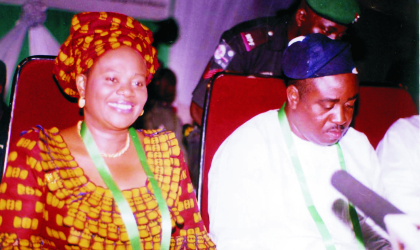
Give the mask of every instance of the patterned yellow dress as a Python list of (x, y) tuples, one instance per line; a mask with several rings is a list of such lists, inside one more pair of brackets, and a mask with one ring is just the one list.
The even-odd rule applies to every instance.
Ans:
[[(57, 128), (47, 129), (37, 126), (25, 133), (10, 151), (6, 172), (0, 187), (0, 249), (81, 249), (128, 250), (132, 248), (118, 209), (109, 190), (92, 183), (72, 156)], [(166, 131), (147, 130), (142, 132), (144, 136), (145, 151), (149, 165), (157, 180), (168, 205), (171, 216), (172, 224), (171, 249), (215, 249), (215, 246), (209, 237), (201, 219), (187, 168), (174, 133)], [(136, 218), (143, 249), (160, 249), (161, 235), (161, 216), (150, 184), (148, 181), (146, 186), (122, 191), (127, 199)]]

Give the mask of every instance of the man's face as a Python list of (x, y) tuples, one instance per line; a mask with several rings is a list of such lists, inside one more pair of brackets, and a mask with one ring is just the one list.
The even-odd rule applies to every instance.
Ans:
[(340, 40), (345, 35), (347, 30), (347, 26), (342, 25), (329, 20), (319, 16), (310, 10), (306, 13), (305, 20), (303, 20), (300, 27), (300, 31), (301, 35), (306, 35), (316, 33), (322, 34), (334, 40)]
[(353, 74), (341, 74), (338, 75), (307, 79), (308, 83), (312, 85), (304, 94), (300, 95), (299, 99), (293, 110), (296, 120), (292, 129), (296, 135), (305, 140), (313, 142), (320, 145), (331, 145), (339, 141), (346, 132), (352, 120), (355, 104), (358, 94), (359, 89), (357, 76)]

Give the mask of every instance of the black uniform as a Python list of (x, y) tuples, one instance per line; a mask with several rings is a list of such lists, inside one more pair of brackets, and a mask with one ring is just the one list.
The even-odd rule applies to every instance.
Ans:
[(287, 32), (287, 27), (288, 15), (281, 17), (266, 17), (244, 22), (223, 33), (218, 46), (213, 56), (210, 60), (203, 75), (200, 80), (193, 93), (193, 101), (201, 107), (203, 107), (206, 93), (206, 86), (210, 78), (217, 72), (224, 71), (240, 72), (246, 74), (278, 76), (282, 76), (281, 64), (282, 54), (288, 43)]

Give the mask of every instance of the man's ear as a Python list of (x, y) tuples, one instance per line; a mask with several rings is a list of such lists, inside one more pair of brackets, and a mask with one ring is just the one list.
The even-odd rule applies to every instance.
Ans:
[(301, 27), (303, 23), (304, 23), (307, 18), (307, 11), (303, 8), (299, 8), (296, 12), (295, 17), (296, 25), (299, 27)]
[(80, 96), (83, 97), (85, 96), (86, 89), (87, 79), (86, 75), (82, 74), (78, 74), (76, 77), (76, 86)]
[(287, 96), (287, 100), (288, 104), (291, 109), (296, 109), (297, 106), (300, 100), (299, 91), (296, 86), (292, 85), (291, 85), (287, 87), (286, 92)]

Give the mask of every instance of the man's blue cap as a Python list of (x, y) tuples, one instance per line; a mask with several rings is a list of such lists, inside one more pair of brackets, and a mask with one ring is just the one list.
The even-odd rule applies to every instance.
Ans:
[(306, 36), (302, 36), (292, 39), (284, 52), (282, 60), (282, 68), (284, 73), (288, 78), (295, 79), (302, 79), (349, 73), (358, 74), (351, 56), (350, 44), (345, 42), (334, 40), (320, 34), (310, 34)]

